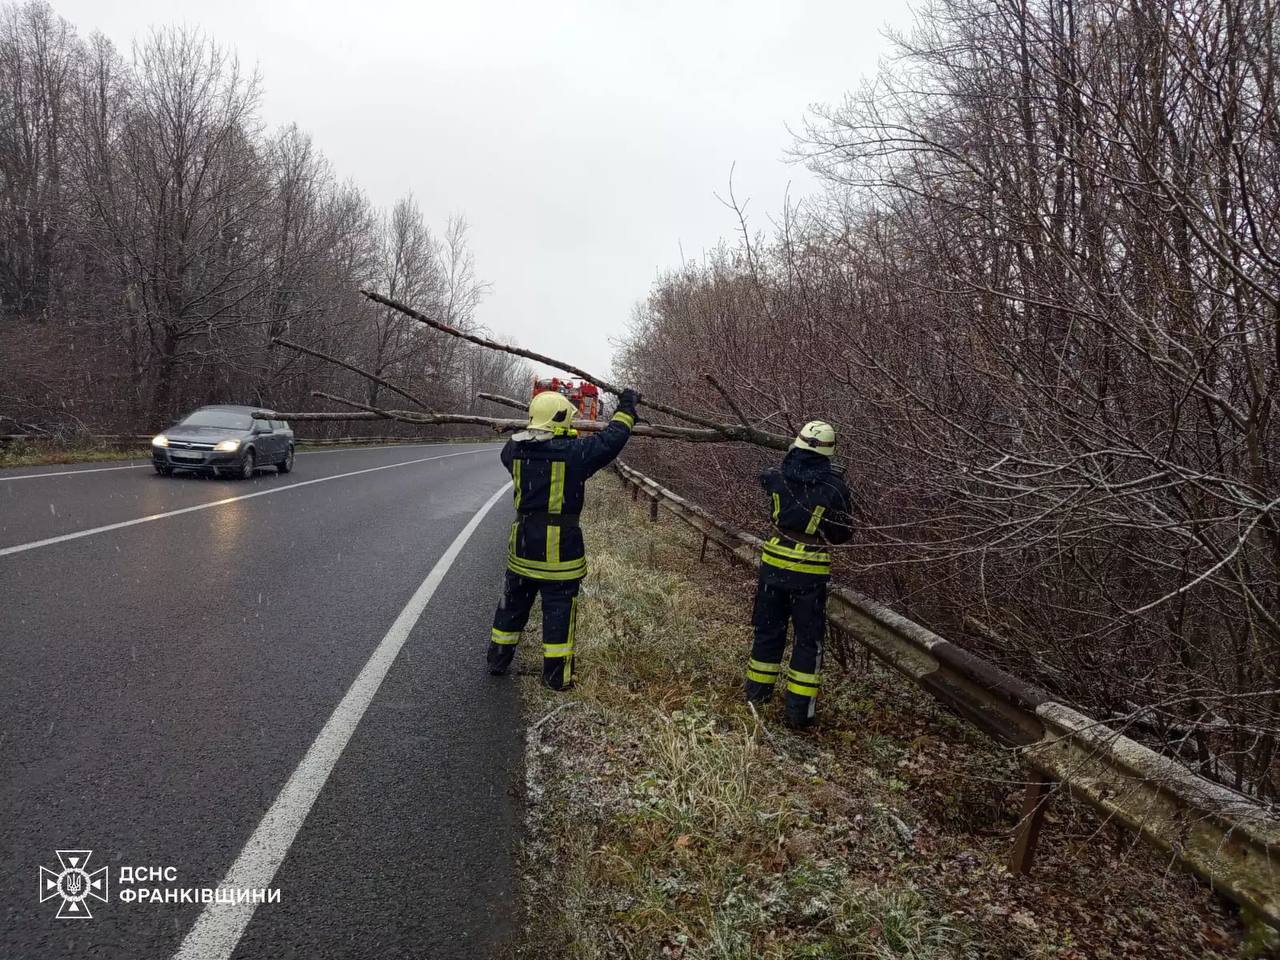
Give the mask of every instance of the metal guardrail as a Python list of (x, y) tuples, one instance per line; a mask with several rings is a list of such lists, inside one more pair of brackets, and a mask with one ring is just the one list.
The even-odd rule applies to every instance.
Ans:
[[(1046, 804), (1045, 779), (1056, 781), (1109, 817), (1117, 819), (1207, 882), (1214, 890), (1253, 911), (1273, 927), (1280, 928), (1280, 819), (1260, 804), (1196, 774), (1180, 764), (1052, 698), (1049, 693), (968, 652), (856, 591), (833, 584), (829, 594), (828, 619), (885, 663), (909, 677), (949, 708), (998, 741), (1018, 748), (1022, 759), (1038, 774), (1029, 785), (1022, 824), (1014, 851), (1014, 869), (1028, 870)], [(656, 520), (659, 504), (703, 535), (705, 544), (712, 541), (742, 563), (757, 566), (761, 540), (729, 526), (635, 469), (617, 462), (616, 470), (623, 481), (650, 499), (650, 518)]]

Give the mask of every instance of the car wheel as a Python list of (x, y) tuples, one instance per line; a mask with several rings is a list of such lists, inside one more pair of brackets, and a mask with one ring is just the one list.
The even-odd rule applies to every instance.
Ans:
[(240, 467), (238, 477), (243, 480), (248, 480), (253, 477), (256, 464), (254, 451), (250, 448), (246, 452), (240, 463)]
[(294, 448), (291, 443), (287, 449), (286, 457), (276, 465), (280, 474), (289, 474), (293, 468), (294, 458)]
[(172, 466), (158, 463), (153, 464), (156, 473), (163, 477), (167, 477), (172, 476), (174, 469)]

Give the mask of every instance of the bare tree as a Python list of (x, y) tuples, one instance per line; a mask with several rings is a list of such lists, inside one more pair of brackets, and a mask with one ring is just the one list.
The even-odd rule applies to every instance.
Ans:
[(82, 47), (71, 25), (55, 15), (47, 3), (32, 2), (0, 9), (0, 314), (45, 321), (58, 285), (63, 239), (67, 226), (69, 184), (66, 172), (76, 66)]
[[(1280, 791), (1275, 738), (1280, 729), (1280, 524), (1275, 407), (1280, 384), (1277, 165), (1275, 8), (1268, 0), (1248, 4), (958, 0), (927, 8), (880, 76), (839, 105), (816, 112), (797, 151), (831, 184), (827, 199), (782, 214), (769, 238), (750, 233), (744, 217), (740, 242), (665, 276), (641, 308), (623, 357), (625, 370), (647, 388), (687, 403), (710, 402), (692, 372), (715, 368), (751, 418), (790, 425), (819, 414), (840, 424), (847, 467), (871, 521), (845, 567), (911, 611), (1096, 712), (1132, 719), (1157, 743), (1233, 786), (1270, 797)], [(755, 454), (708, 448), (677, 479), (702, 498), (745, 513), (722, 492), (750, 471)]]

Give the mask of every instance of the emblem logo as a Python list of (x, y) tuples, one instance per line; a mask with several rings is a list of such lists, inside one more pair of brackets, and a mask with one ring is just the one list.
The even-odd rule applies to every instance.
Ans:
[(50, 870), (44, 866), (40, 866), (40, 903), (59, 896), (62, 902), (56, 914), (57, 918), (67, 919), (92, 918), (87, 899), (94, 898), (105, 903), (108, 898), (108, 867), (101, 867), (91, 873), (88, 869), (88, 862), (92, 854), (92, 850), (57, 850), (56, 854), (61, 866), (61, 871)]

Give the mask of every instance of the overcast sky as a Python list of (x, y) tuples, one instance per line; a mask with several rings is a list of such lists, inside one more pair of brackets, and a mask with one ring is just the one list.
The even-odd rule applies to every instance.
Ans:
[(881, 28), (909, 23), (906, 0), (871, 3), (795, 0), (712, 2), (418, 2), (303, 0), (53, 0), (55, 9), (85, 34), (99, 28), (127, 54), (131, 39), (154, 24), (196, 24), (260, 69), (264, 85), (263, 118), (273, 127), (293, 120), (310, 132), (342, 178), (353, 178), (383, 207), (411, 190), (435, 229), (454, 211), (469, 219), (479, 273), (493, 285), (479, 318), (496, 333), (594, 370), (608, 371), (612, 339), (624, 333), (633, 305), (645, 296), (658, 272), (700, 254), (737, 226), (717, 200), (736, 161), (735, 188), (759, 227), (779, 208), (789, 184), (794, 198), (817, 189), (808, 172), (784, 160), (790, 137), (811, 103), (835, 100), (873, 70), (886, 49)]

